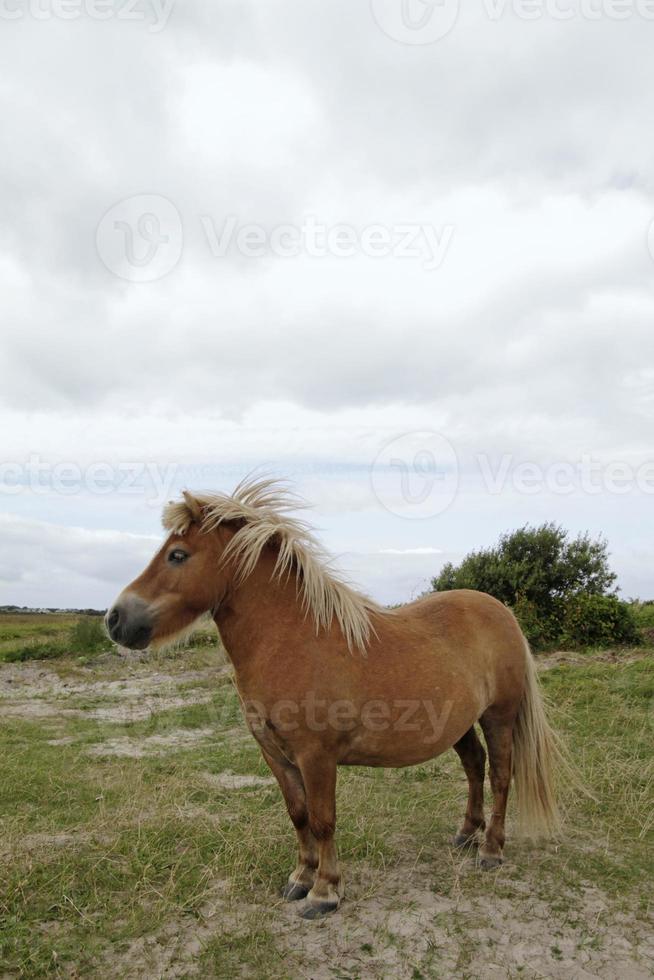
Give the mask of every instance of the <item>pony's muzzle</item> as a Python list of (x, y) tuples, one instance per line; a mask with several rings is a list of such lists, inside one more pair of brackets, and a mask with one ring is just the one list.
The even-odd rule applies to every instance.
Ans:
[(146, 648), (151, 641), (153, 630), (153, 619), (148, 606), (142, 599), (132, 594), (127, 594), (120, 597), (107, 613), (105, 619), (105, 625), (110, 638), (116, 643), (129, 648), (141, 650)]

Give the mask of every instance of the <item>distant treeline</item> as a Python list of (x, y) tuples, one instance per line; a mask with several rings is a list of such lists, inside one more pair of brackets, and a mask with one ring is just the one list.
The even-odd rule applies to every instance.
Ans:
[(38, 608), (13, 605), (0, 605), (0, 613), (11, 614), (21, 613), (22, 614), (46, 614), (78, 615), (93, 616), (104, 616), (107, 611), (88, 608), (70, 608), (42, 607)]

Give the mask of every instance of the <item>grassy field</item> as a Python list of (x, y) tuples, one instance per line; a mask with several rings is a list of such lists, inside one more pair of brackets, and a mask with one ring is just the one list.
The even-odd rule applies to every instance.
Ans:
[(24, 652), (24, 658), (28, 660), (33, 652), (35, 657), (41, 652), (48, 656), (48, 651), (64, 652), (61, 645), (81, 618), (71, 614), (53, 614), (14, 613), (10, 614), (0, 614), (0, 663), (19, 659), (19, 652)]
[[(310, 977), (314, 978), (423, 977), (649, 977), (654, 970), (653, 881), (654, 867), (654, 651), (646, 649), (591, 655), (551, 655), (543, 661), (543, 682), (584, 779), (596, 798), (564, 790), (568, 821), (562, 840), (538, 845), (509, 836), (504, 867), (495, 874), (481, 874), (470, 857), (451, 851), (448, 842), (465, 806), (466, 783), (453, 752), (427, 765), (405, 770), (344, 769), (339, 772), (339, 843), (347, 887), (341, 912), (318, 923), (305, 922), (277, 896), (294, 860), (294, 837), (278, 791), (242, 722), (231, 672), (218, 645), (207, 647), (205, 634), (200, 645), (169, 656), (135, 658), (100, 652), (80, 663), (79, 655), (0, 665), (0, 977)], [(42, 622), (43, 630), (71, 630), (71, 624)], [(27, 639), (6, 635), (0, 623), (0, 646)]]
[(111, 646), (103, 626), (103, 617), (68, 613), (0, 613), (0, 663), (21, 662), (32, 660), (45, 660), (76, 656), (79, 663), (85, 663), (90, 657), (109, 650)]
[[(85, 664), (94, 656), (111, 650), (113, 646), (108, 638), (100, 615), (83, 615), (71, 613), (0, 613), (0, 663), (25, 662), (32, 660), (48, 660), (64, 658), (75, 658), (78, 664)], [(215, 630), (210, 626), (197, 630), (194, 636), (194, 645), (199, 646), (215, 643)]]

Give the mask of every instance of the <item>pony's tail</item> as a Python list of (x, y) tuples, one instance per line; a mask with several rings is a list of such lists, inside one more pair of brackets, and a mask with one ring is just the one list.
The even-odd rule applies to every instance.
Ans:
[(570, 764), (562, 741), (549, 724), (533, 657), (525, 639), (526, 674), (524, 691), (513, 730), (513, 775), (520, 828), (525, 833), (531, 836), (543, 834), (549, 837), (560, 829), (562, 820), (556, 796), (555, 778), (557, 773), (570, 772)]

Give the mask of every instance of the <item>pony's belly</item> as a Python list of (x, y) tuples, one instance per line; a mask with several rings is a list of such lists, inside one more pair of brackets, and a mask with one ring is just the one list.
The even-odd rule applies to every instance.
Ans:
[(352, 732), (350, 738), (341, 743), (338, 759), (338, 764), (384, 767), (400, 767), (414, 765), (430, 760), (448, 750), (468, 729), (473, 723), (467, 718), (454, 725), (449, 725), (444, 728), (427, 726), (411, 731), (392, 731), (377, 734), (365, 731)]
[(451, 697), (426, 696), (400, 697), (401, 691), (392, 700), (372, 699), (359, 706), (356, 723), (340, 740), (338, 759), (340, 764), (398, 767), (418, 764), (441, 754), (459, 740), (477, 720), (486, 705), (477, 693), (464, 697), (457, 691), (452, 691)]
[(415, 765), (426, 762), (442, 753), (451, 746), (445, 745), (419, 747), (406, 745), (403, 749), (395, 745), (392, 749), (388, 746), (370, 747), (353, 747), (338, 759), (338, 764), (345, 766), (363, 766), (387, 768), (398, 768)]

